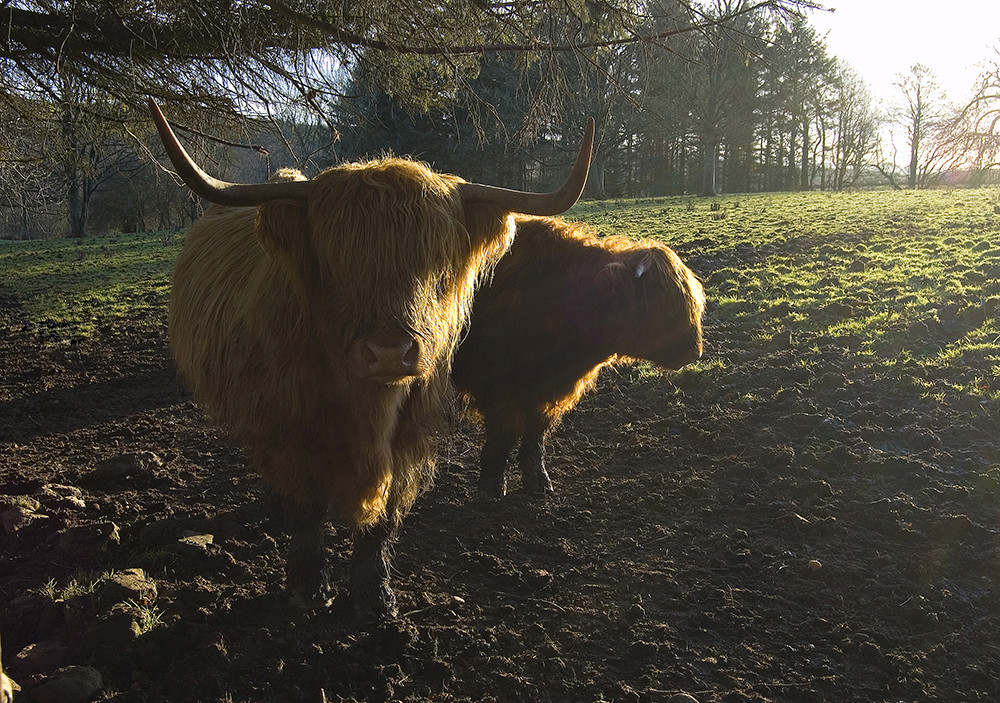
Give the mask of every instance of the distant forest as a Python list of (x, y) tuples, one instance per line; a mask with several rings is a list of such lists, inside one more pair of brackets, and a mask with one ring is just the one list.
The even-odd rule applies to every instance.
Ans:
[[(344, 40), (348, 18), (326, 31), (344, 52), (311, 50), (301, 28), (318, 24), (315, 16), (281, 15), (300, 32), (296, 52), (247, 40), (246, 55), (233, 50), (234, 64), (200, 64), (197, 72), (176, 56), (143, 66), (145, 87), (69, 54), (60, 64), (38, 47), (34, 64), (23, 59), (10, 38), (0, 45), (0, 63), (5, 69), (0, 115), (6, 126), (0, 138), (0, 238), (29, 238), (183, 228), (199, 215), (201, 205), (163, 168), (158, 140), (142, 109), (142, 93), (157, 95), (193, 155), (212, 173), (229, 180), (262, 181), (278, 167), (295, 166), (309, 175), (334, 164), (390, 153), (408, 155), (468, 179), (523, 189), (546, 188), (566, 173), (587, 116), (596, 118), (598, 138), (586, 198), (610, 198), (871, 187), (913, 188), (994, 183), (997, 174), (1000, 67), (984, 71), (978, 91), (963, 105), (946, 104), (929, 68), (917, 64), (899, 78), (896, 106), (880, 110), (862, 78), (831, 54), (797, 2), (718, 2), (699, 4), (656, 2), (634, 17), (616, 4), (580, 3), (577, 15), (517, 17), (535, 32), (522, 51), (497, 29), (497, 44), (416, 46), (404, 43), (405, 33), (389, 43), (383, 31)], [(440, 17), (439, 26), (451, 42), (467, 41), (461, 21)], [(402, 25), (411, 2), (396, 2), (394, 20)], [(906, 137), (893, 146), (884, 137), (890, 125)], [(26, 1), (4, 11), (15, 21), (14, 10), (41, 12)], [(117, 57), (122, 48), (96, 46), (85, 50)], [(213, 37), (199, 37), (209, 51)]]

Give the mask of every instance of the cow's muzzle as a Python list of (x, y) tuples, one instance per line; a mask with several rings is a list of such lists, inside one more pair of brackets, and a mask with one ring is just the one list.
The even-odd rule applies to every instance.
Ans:
[(420, 374), (421, 348), (419, 339), (412, 333), (398, 326), (390, 325), (370, 334), (360, 336), (354, 343), (351, 356), (354, 375), (358, 377), (386, 381), (402, 380)]
[(690, 340), (687, 340), (674, 346), (669, 352), (651, 360), (662, 368), (668, 370), (678, 370), (701, 359), (703, 352), (703, 347), (700, 334)]

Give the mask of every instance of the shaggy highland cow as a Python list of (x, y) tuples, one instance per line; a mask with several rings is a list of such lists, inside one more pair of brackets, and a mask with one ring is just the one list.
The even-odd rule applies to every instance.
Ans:
[(363, 620), (394, 616), (395, 604), (388, 580), (388, 548), (402, 517), (433, 476), (433, 440), (447, 403), (449, 367), (478, 282), (507, 249), (515, 233), (511, 212), (554, 214), (566, 210), (577, 200), (586, 180), (593, 132), (590, 122), (575, 165), (563, 188), (548, 194), (521, 193), (463, 181), (407, 159), (385, 159), (330, 168), (308, 181), (295, 171), (264, 184), (231, 184), (209, 177), (186, 154), (154, 103), (150, 102), (160, 135), (179, 174), (194, 192), (214, 203), (190, 229), (176, 265), (169, 311), (170, 342), (180, 370), (201, 402), (252, 449), (254, 467), (284, 498), (291, 540), (286, 563), (286, 582), (293, 603), (307, 607), (328, 603), (329, 589), (322, 530), (332, 507), (357, 529), (347, 585), (356, 616)]
[(673, 251), (659, 242), (621, 237), (598, 238), (587, 226), (550, 218), (526, 217), (516, 219), (517, 236), (508, 254), (497, 265), (492, 278), (476, 295), (470, 328), (454, 357), (452, 382), (484, 419), (486, 438), (480, 461), (479, 493), (490, 498), (506, 494), (506, 466), (514, 447), (520, 439), (517, 459), (525, 492), (539, 494), (553, 490), (543, 462), (545, 434), (592, 388), (602, 367), (619, 361), (646, 360), (672, 370), (698, 359), (702, 351), (702, 319), (705, 302), (703, 286)]

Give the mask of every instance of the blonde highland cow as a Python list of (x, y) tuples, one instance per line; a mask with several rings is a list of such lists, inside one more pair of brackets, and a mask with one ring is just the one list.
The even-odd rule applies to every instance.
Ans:
[(525, 193), (465, 182), (456, 176), (438, 174), (414, 161), (393, 158), (333, 167), (308, 180), (290, 170), (263, 184), (229, 184), (206, 175), (186, 154), (154, 102), (149, 104), (170, 159), (189, 188), (213, 203), (189, 231), (175, 268), (169, 318), (171, 345), (180, 371), (202, 403), (252, 450), (254, 467), (284, 498), (291, 540), (286, 563), (286, 583), (293, 603), (306, 607), (327, 603), (330, 589), (321, 530), (332, 508), (357, 529), (347, 585), (356, 616), (363, 621), (396, 615), (388, 577), (388, 551), (401, 519), (433, 477), (433, 440), (444, 414), (453, 352), (468, 317), (476, 285), (507, 250), (515, 234), (512, 213), (558, 214), (576, 203), (586, 180), (594, 127), (589, 124), (576, 162), (564, 186), (550, 194)]

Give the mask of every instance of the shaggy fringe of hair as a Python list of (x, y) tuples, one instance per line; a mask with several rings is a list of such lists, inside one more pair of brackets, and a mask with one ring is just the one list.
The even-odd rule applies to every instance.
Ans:
[[(512, 217), (492, 206), (462, 207), (454, 191), (462, 179), (436, 174), (423, 165), (397, 158), (332, 168), (316, 176), (307, 206), (289, 201), (269, 203), (257, 209), (212, 206), (192, 228), (176, 265), (170, 307), (170, 338), (178, 366), (199, 400), (253, 450), (255, 469), (280, 492), (306, 503), (329, 505), (357, 525), (371, 525), (387, 516), (398, 521), (433, 479), (435, 435), (442, 425), (452, 353), (469, 315), (475, 286), (506, 250), (513, 238)], [(389, 385), (349, 377), (344, 359), (356, 338), (390, 324), (403, 324), (419, 337), (422, 356), (429, 360), (418, 379)], [(296, 171), (279, 172), (277, 179), (300, 179)]]

